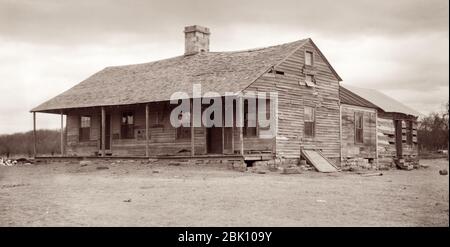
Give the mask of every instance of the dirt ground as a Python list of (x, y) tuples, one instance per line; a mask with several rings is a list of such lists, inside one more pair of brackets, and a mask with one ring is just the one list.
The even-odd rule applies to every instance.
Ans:
[[(345, 172), (326, 174), (309, 171), (301, 174), (284, 175), (276, 172), (261, 174), (194, 165), (186, 166), (170, 166), (159, 164), (144, 164), (140, 161), (112, 161), (81, 166), (78, 162), (57, 162), (35, 165), (23, 165), (11, 167), (0, 167), (0, 226), (449, 226), (449, 178), (438, 174), (440, 169), (448, 169), (448, 160), (421, 160), (430, 167), (411, 171), (390, 170), (382, 172), (384, 176), (365, 177), (355, 173)], [(96, 169), (105, 165), (110, 169)]]

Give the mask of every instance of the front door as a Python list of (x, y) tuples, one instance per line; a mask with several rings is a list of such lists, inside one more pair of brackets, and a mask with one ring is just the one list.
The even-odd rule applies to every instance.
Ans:
[(210, 127), (212, 128), (207, 128), (207, 153), (214, 154), (222, 154), (223, 149), (222, 132), (222, 127)]

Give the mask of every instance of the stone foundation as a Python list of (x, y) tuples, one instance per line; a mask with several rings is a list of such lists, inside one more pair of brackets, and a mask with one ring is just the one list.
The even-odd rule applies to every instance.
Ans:
[(377, 170), (380, 168), (377, 164), (376, 159), (355, 158), (354, 158), (345, 158), (341, 163), (341, 170), (344, 171), (350, 171), (369, 170)]

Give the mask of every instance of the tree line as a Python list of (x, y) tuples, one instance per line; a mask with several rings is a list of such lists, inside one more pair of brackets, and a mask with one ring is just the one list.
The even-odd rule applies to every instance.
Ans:
[(424, 117), (420, 119), (418, 131), (418, 141), (420, 150), (425, 151), (448, 150), (449, 136), (449, 102), (447, 102), (445, 106), (445, 110), (441, 112), (433, 112)]
[[(26, 156), (30, 157), (33, 156), (34, 150), (33, 131), (28, 131), (28, 132), (9, 134), (0, 135), (0, 157), (8, 157), (20, 155)], [(55, 155), (60, 153), (60, 131), (56, 130), (37, 130), (36, 132), (37, 140), (36, 145), (38, 154)]]

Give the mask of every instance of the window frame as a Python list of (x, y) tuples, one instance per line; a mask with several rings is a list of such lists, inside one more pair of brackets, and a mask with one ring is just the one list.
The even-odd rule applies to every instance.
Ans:
[[(304, 62), (306, 66), (314, 66), (314, 52), (310, 50), (305, 50), (305, 57)], [(310, 53), (311, 55), (311, 60), (310, 58), (311, 63), (309, 64), (306, 62), (308, 61), (307, 58)]]
[[(90, 141), (91, 134), (92, 118), (90, 115), (81, 115), (79, 118), (80, 127), (79, 128), (79, 141), (82, 142)], [(86, 123), (86, 121), (83, 121), (83, 118), (87, 118), (89, 122), (89, 127), (83, 126), (83, 122)]]
[[(120, 130), (121, 128), (120, 134), (120, 138), (123, 139), (135, 139), (134, 129), (135, 125), (135, 113), (132, 111), (125, 111), (127, 112), (122, 112), (121, 117)], [(129, 120), (128, 116), (132, 116), (132, 120), (133, 120), (131, 124), (128, 122)], [(126, 119), (125, 124), (123, 120), (126, 115)], [(126, 134), (123, 133), (127, 132), (126, 133)]]
[[(364, 144), (364, 114), (361, 112), (355, 112), (354, 117), (355, 128), (354, 130), (355, 140), (355, 144)], [(358, 126), (359, 124), (360, 126), (360, 127)]]
[[(315, 107), (309, 106), (304, 106), (304, 117), (303, 115), (304, 121), (304, 128), (303, 134), (305, 138), (315, 138), (316, 134), (316, 111)], [(307, 119), (306, 116), (306, 111), (307, 109), (311, 109), (312, 110), (311, 112), (312, 114), (311, 119)], [(307, 124), (310, 125), (311, 133), (307, 132)]]

